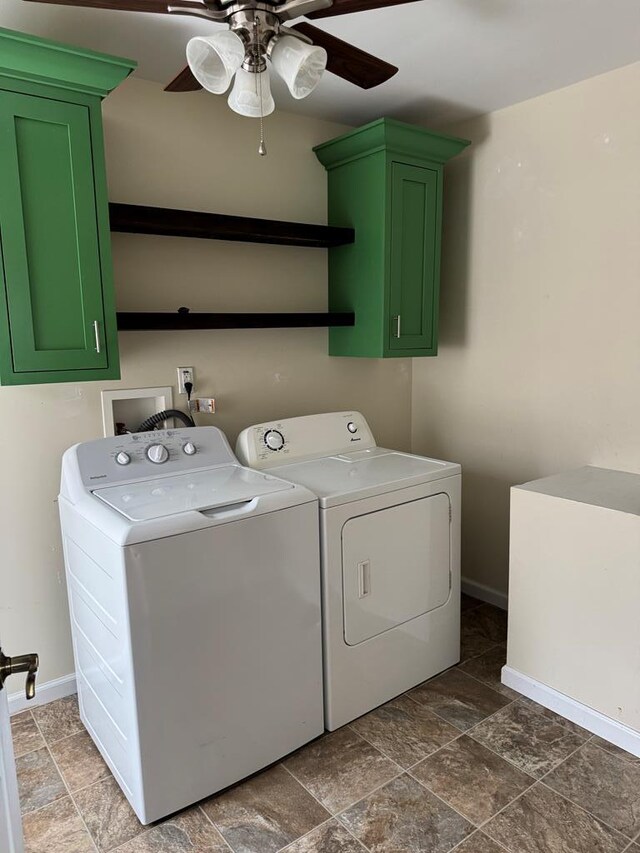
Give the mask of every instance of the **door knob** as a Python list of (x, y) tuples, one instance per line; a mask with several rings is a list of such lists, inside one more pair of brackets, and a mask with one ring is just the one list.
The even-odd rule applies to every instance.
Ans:
[(33, 699), (35, 695), (35, 687), (36, 675), (39, 665), (39, 658), (37, 654), (30, 654), (12, 657), (5, 656), (0, 648), (0, 690), (3, 688), (5, 680), (11, 675), (26, 672), (26, 679), (25, 690), (27, 700)]

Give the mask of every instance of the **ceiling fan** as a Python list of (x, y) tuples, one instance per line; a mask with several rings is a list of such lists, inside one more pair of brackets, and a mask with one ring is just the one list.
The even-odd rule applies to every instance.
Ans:
[[(191, 38), (187, 46), (187, 66), (165, 87), (168, 92), (187, 92), (203, 88), (220, 95), (226, 92), (235, 76), (235, 82), (228, 100), (230, 107), (239, 114), (262, 119), (276, 108), (270, 89), (268, 61), (283, 79), (294, 98), (306, 98), (317, 86), (325, 69), (365, 90), (380, 85), (397, 73), (398, 68), (305, 22), (286, 27), (287, 22), (303, 16), (313, 19), (365, 11), (413, 2), (418, 0), (34, 0), (53, 4), (114, 10), (189, 15), (228, 25), (228, 29), (215, 32), (211, 36)], [(266, 153), (261, 133), (260, 154)]]

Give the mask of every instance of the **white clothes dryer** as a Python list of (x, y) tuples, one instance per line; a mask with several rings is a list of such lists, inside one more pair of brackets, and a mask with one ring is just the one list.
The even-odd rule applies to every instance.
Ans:
[(80, 709), (83, 722), (142, 823), (148, 824), (218, 791), (272, 763), (323, 732), (322, 662), (317, 498), (305, 488), (240, 466), (222, 432), (212, 426), (119, 436), (75, 445), (63, 457), (60, 509)]
[(460, 465), (377, 447), (365, 418), (355, 411), (294, 418), (252, 426), (240, 434), (235, 452), (244, 464), (306, 487), (319, 497), (321, 554), (323, 586), (323, 636), (326, 727), (334, 730), (460, 661), (460, 542), (461, 470)]

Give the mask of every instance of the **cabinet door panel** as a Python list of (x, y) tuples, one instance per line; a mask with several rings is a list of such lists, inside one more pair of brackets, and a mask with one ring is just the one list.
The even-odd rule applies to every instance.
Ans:
[(107, 367), (108, 360), (104, 329), (103, 293), (97, 230), (89, 111), (87, 107), (22, 94), (0, 91), (0, 236), (2, 244), (13, 366), (15, 373), (93, 369)]
[(389, 347), (393, 350), (433, 349), (435, 345), (437, 306), (436, 238), (438, 175), (434, 170), (393, 162), (391, 180), (391, 229), (389, 306), (390, 310)]

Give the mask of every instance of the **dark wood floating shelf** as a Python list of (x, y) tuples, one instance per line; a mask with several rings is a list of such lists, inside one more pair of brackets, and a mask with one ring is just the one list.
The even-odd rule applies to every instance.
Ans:
[(296, 246), (326, 248), (353, 243), (355, 239), (355, 232), (353, 228), (316, 225), (210, 213), (115, 203), (109, 203), (111, 232), (148, 234)]
[(160, 331), (183, 330), (240, 329), (277, 328), (298, 328), (350, 326), (355, 325), (355, 315), (351, 313), (191, 313), (183, 310), (177, 313), (118, 312), (117, 317), (118, 331)]

